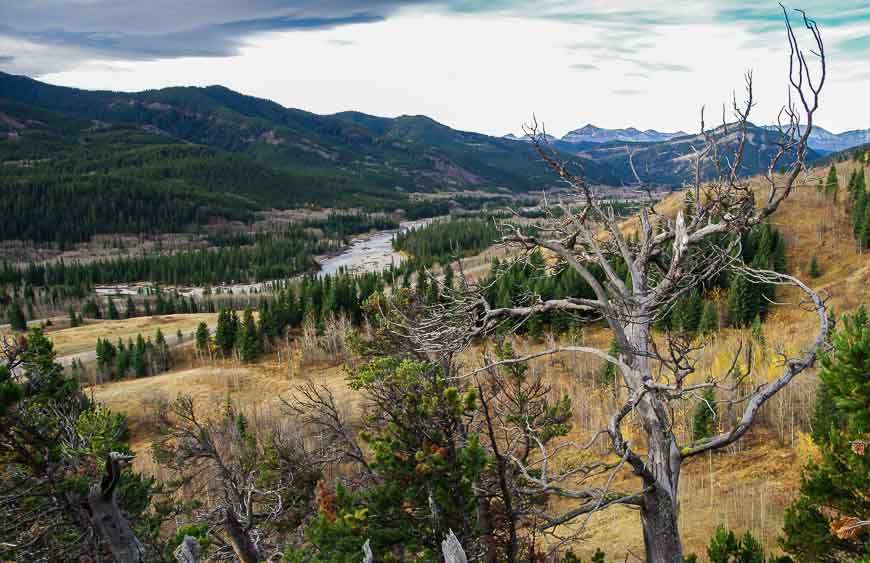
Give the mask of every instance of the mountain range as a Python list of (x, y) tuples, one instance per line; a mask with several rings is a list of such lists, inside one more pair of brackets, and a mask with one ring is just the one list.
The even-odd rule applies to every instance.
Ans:
[[(472, 190), (525, 192), (559, 185), (557, 180), (522, 137), (500, 138), (452, 129), (425, 116), (378, 117), (358, 112), (319, 115), (235, 92), (224, 87), (175, 87), (133, 93), (85, 90), (51, 85), (26, 77), (0, 73), (0, 213), (14, 223), (5, 231), (32, 240), (84, 240), (95, 234), (166, 229), (221, 220), (249, 220), (257, 210), (306, 206), (359, 207), (369, 210), (405, 210), (408, 217), (433, 213), (432, 205), (411, 193)], [(643, 181), (667, 188), (683, 185), (694, 174), (687, 156), (701, 139), (698, 135), (627, 129), (609, 130), (588, 125), (550, 142), (558, 157), (576, 163), (591, 183), (618, 186), (635, 183), (628, 162), (629, 149)], [(749, 175), (765, 170), (773, 148), (770, 128), (752, 126), (741, 173)], [(834, 151), (870, 141), (870, 131), (856, 131), (835, 135), (820, 128), (813, 131), (809, 161)], [(59, 237), (59, 224), (69, 232)], [(88, 218), (77, 223), (70, 217)]]
[[(566, 133), (563, 137), (559, 138), (548, 135), (549, 143), (557, 145), (584, 145), (599, 144), (616, 142), (629, 143), (648, 143), (663, 142), (680, 137), (691, 136), (687, 132), (680, 131), (673, 133), (660, 132), (652, 129), (642, 131), (632, 127), (621, 129), (612, 129), (602, 128), (588, 124), (580, 128)], [(815, 124), (809, 138), (808, 146), (819, 154), (826, 154), (843, 151), (855, 147), (870, 143), (870, 129), (856, 130), (847, 131), (839, 134), (831, 132)], [(518, 141), (528, 141), (528, 137), (519, 137), (509, 133), (502, 138)], [(766, 130), (775, 131), (776, 126), (764, 126)], [(568, 148), (569, 152), (579, 152)]]
[[(355, 112), (319, 115), (241, 94), (220, 86), (167, 88), (133, 93), (83, 90), (51, 85), (25, 77), (0, 73), (0, 161), (59, 159), (75, 148), (98, 148), (105, 139), (118, 137), (117, 130), (133, 128), (140, 143), (209, 147), (218, 160), (231, 156), (246, 158), (252, 164), (294, 180), (285, 194), (269, 193), (270, 200), (259, 203), (281, 205), (301, 203), (329, 204), (401, 199), (409, 192), (474, 188), (472, 189), (524, 191), (546, 185), (553, 179), (528, 148), (506, 140), (469, 132), (457, 131), (424, 116), (377, 117)], [(583, 166), (595, 180), (605, 183), (615, 181), (607, 168), (588, 162)]]

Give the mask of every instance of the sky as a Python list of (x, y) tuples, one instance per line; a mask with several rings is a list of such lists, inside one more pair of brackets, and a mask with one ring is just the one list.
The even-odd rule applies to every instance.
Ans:
[[(496, 135), (518, 132), (534, 116), (557, 137), (588, 123), (610, 128), (635, 126), (640, 129), (699, 131), (700, 107), (707, 107), (707, 121), (721, 120), (722, 104), (743, 96), (744, 72), (753, 70), (757, 106), (751, 119), (757, 123), (772, 123), (787, 97), (788, 49), (781, 7), (766, 0), (532, 0), (294, 0), (0, 0), (0, 70), (56, 84), (81, 88), (132, 91), (180, 85), (219, 85), (322, 115), (353, 109), (380, 116), (427, 115), (454, 128)], [(870, 4), (864, 0), (802, 0), (788, 9), (798, 32), (802, 20), (791, 8), (802, 8), (819, 23), (825, 44), (829, 73), (816, 123), (834, 132), (870, 127)], [(798, 34), (811, 60), (809, 36)]]

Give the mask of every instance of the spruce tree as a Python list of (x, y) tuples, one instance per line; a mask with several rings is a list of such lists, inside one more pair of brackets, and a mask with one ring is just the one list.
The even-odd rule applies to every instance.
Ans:
[(115, 305), (114, 301), (111, 297), (109, 299), (108, 297), (107, 316), (108, 320), (117, 320), (120, 318), (119, 313)]
[(126, 302), (125, 318), (133, 318), (137, 316), (138, 312), (132, 297), (128, 295)]
[[(606, 361), (602, 364), (600, 378), (601, 384), (604, 386), (609, 386), (614, 384), (616, 373), (616, 366), (612, 362)], [(620, 350), (616, 339), (612, 337), (608, 351), (608, 355), (618, 359)]]
[(825, 196), (836, 202), (839, 187), (837, 171), (835, 166), (833, 163), (829, 170), (825, 184)]
[(711, 387), (705, 389), (702, 395), (702, 400), (695, 406), (693, 414), (693, 440), (701, 440), (713, 436), (716, 428), (716, 419), (718, 410), (716, 403), (715, 389)]
[(450, 263), (447, 263), (444, 268), (443, 273), (444, 274), (443, 283), (446, 289), (450, 290), (454, 289), (454, 282), (455, 284), (454, 275), (454, 271)]
[[(868, 560), (870, 555), (863, 533), (855, 532), (855, 523), (870, 520), (870, 449), (867, 439), (870, 428), (870, 325), (865, 310), (859, 309), (856, 313), (843, 319), (832, 339), (833, 352), (819, 354), (822, 368), (819, 375), (822, 382), (814, 422), (813, 435), (819, 442), (821, 458), (806, 465), (801, 481), (799, 497), (787, 509), (780, 543), (785, 551), (796, 556), (798, 560), (830, 562)], [(821, 407), (827, 411), (820, 417)], [(823, 433), (827, 425), (828, 437)]]
[(235, 314), (228, 309), (222, 309), (218, 317), (215, 334), (215, 343), (218, 349), (224, 357), (228, 357), (232, 354), (236, 339), (236, 324), (233, 319)]
[(708, 335), (717, 332), (719, 328), (718, 313), (717, 306), (715, 302), (711, 300), (707, 300), (704, 305), (703, 313), (700, 320), (698, 329), (701, 334)]
[(68, 314), (70, 326), (70, 328), (74, 328), (80, 326), (81, 322), (80, 317), (76, 313), (75, 309), (71, 305), (68, 310)]
[(27, 330), (27, 322), (24, 314), (21, 308), (20, 302), (17, 299), (12, 302), (7, 311), (7, 319), (12, 330), (15, 331), (22, 332)]
[(822, 274), (819, 264), (815, 255), (812, 255), (809, 266), (809, 276), (813, 278), (819, 278)]
[(258, 358), (262, 350), (261, 339), (251, 309), (248, 308), (244, 310), (242, 325), (237, 336), (237, 350), (239, 355), (239, 359), (243, 362), (253, 362)]
[(210, 338), (208, 326), (205, 322), (200, 322), (196, 331), (196, 347), (198, 352), (202, 355), (207, 355), (209, 348), (209, 338)]

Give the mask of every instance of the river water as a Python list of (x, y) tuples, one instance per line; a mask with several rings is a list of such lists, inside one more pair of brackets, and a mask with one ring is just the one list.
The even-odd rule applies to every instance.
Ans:
[[(397, 265), (402, 262), (403, 256), (392, 249), (392, 239), (396, 232), (402, 232), (428, 224), (432, 219), (401, 222), (399, 230), (378, 231), (352, 240), (350, 245), (338, 254), (315, 257), (320, 266), (317, 276), (334, 275), (341, 270), (353, 273), (381, 272), (392, 263)], [(274, 280), (249, 284), (229, 284), (212, 288), (213, 292), (219, 288), (221, 293), (242, 294), (269, 290), (275, 285)], [(144, 288), (147, 284), (102, 286), (95, 288), (97, 295), (135, 295), (139, 293), (140, 288)], [(199, 297), (203, 295), (205, 287), (177, 287), (180, 295)], [(164, 285), (164, 290), (173, 289)]]

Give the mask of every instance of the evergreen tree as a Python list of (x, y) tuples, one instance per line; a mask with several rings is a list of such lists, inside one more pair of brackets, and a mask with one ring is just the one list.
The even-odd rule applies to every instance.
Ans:
[(81, 322), (80, 317), (76, 313), (75, 309), (71, 305), (68, 310), (68, 313), (70, 328), (74, 328), (80, 326)]
[(672, 322), (675, 329), (685, 334), (689, 335), (697, 333), (703, 311), (703, 303), (698, 289), (692, 289), (681, 297), (675, 307)]
[(809, 266), (809, 270), (808, 272), (811, 278), (819, 278), (822, 274), (819, 264), (815, 255), (812, 255)]
[[(854, 525), (870, 519), (870, 451), (867, 440), (870, 429), (870, 399), (867, 395), (870, 384), (870, 323), (865, 310), (859, 309), (856, 313), (843, 319), (832, 339), (833, 352), (820, 355), (822, 368), (819, 375), (823, 386), (820, 390), (814, 421), (813, 435), (819, 439), (820, 459), (809, 463), (804, 469), (798, 499), (787, 508), (781, 542), (784, 550), (794, 555), (801, 561), (835, 562), (870, 559), (865, 530)], [(827, 439), (822, 435), (826, 426), (828, 433)], [(833, 412), (820, 413), (822, 407)]]
[(833, 201), (836, 201), (839, 187), (837, 171), (834, 164), (832, 164), (829, 170), (825, 184), (825, 195)]
[(110, 297), (108, 298), (107, 315), (108, 320), (117, 320), (120, 318), (119, 313), (116, 307), (113, 299)]
[(234, 311), (227, 309), (222, 309), (218, 316), (215, 334), (215, 343), (218, 349), (224, 357), (229, 357), (232, 353), (236, 342), (237, 324), (237, 318)]
[(239, 355), (239, 359), (243, 362), (253, 362), (258, 358), (262, 350), (262, 346), (260, 336), (251, 309), (248, 308), (244, 310), (242, 324), (237, 336), (237, 350)]
[(158, 328), (155, 333), (154, 346), (154, 357), (152, 361), (155, 368), (155, 373), (161, 373), (168, 370), (169, 366), (169, 350), (164, 336), (160, 328)]
[(448, 290), (456, 289), (454, 287), (455, 280), (454, 279), (454, 271), (451, 264), (447, 263), (444, 267), (443, 272), (444, 275), (443, 282), (446, 289)]
[(147, 373), (146, 343), (141, 334), (138, 334), (135, 345), (131, 347), (131, 367), (133, 372), (136, 377), (144, 377)]
[(711, 387), (705, 389), (702, 395), (702, 400), (695, 406), (693, 416), (693, 436), (694, 440), (700, 440), (714, 436), (716, 429), (716, 420), (718, 411), (716, 401), (715, 389)]
[(196, 331), (196, 347), (198, 352), (203, 356), (207, 355), (209, 350), (209, 342), (210, 336), (208, 327), (205, 322), (200, 322)]
[(125, 318), (134, 318), (139, 315), (132, 297), (128, 295), (126, 302)]
[(130, 355), (127, 348), (119, 338), (116, 349), (115, 362), (115, 378), (120, 379), (125, 378), (130, 368)]
[[(614, 384), (616, 375), (616, 366), (611, 362), (605, 361), (601, 367), (600, 380), (604, 386), (609, 386)], [(620, 350), (616, 339), (612, 337), (608, 351), (608, 355), (618, 359)]]
[(7, 320), (9, 323), (12, 330), (15, 331), (22, 332), (27, 330), (27, 322), (24, 314), (21, 308), (20, 302), (17, 299), (12, 302), (7, 311)]
[(704, 305), (703, 312), (700, 320), (698, 329), (701, 334), (708, 335), (717, 332), (719, 328), (718, 311), (716, 302), (707, 300)]

